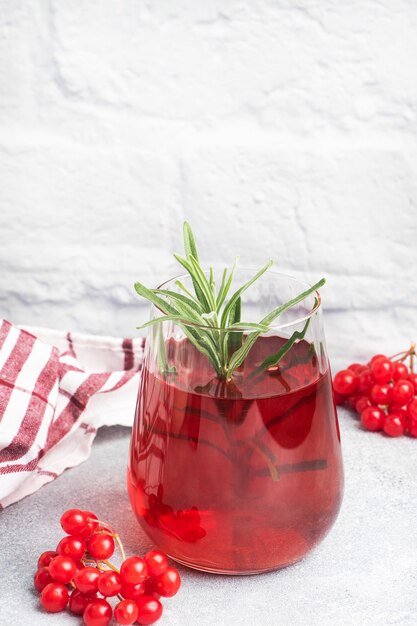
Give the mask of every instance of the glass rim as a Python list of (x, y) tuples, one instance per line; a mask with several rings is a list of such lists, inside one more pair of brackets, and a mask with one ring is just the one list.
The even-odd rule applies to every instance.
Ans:
[[(319, 309), (321, 305), (321, 296), (319, 291), (316, 290), (309, 295), (315, 294), (317, 301), (314, 307), (306, 314), (294, 320), (283, 324), (270, 324), (267, 331), (262, 332), (255, 330), (249, 326), (236, 329), (227, 327), (223, 328), (200, 324), (198, 322), (194, 322), (179, 320), (174, 320), (174, 324), (182, 324), (188, 327), (192, 327), (215, 331), (228, 332), (258, 332), (262, 335), (271, 330), (277, 330), (286, 328), (297, 325), (310, 319)], [(273, 275), (277, 277), (289, 280), (294, 283), (298, 283), (303, 286), (303, 290), (309, 289), (312, 285), (293, 276), (272, 270), (268, 270), (267, 275)], [(163, 289), (169, 284), (175, 281), (191, 277), (187, 272), (173, 277), (160, 284), (156, 289)], [(151, 304), (151, 310), (157, 310), (164, 315), (160, 318), (162, 323), (167, 315), (158, 307), (155, 304)], [(256, 273), (260, 268), (240, 267), (236, 270), (248, 271)], [(209, 274), (210, 270), (204, 270), (204, 274)]]

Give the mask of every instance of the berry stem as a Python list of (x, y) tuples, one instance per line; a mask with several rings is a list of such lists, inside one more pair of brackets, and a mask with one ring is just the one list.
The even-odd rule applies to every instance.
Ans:
[(109, 524), (106, 522), (102, 520), (96, 519), (98, 520), (94, 520), (100, 524), (100, 528), (95, 532), (107, 532), (113, 535), (114, 534), (116, 533), (115, 529)]
[(84, 565), (85, 566), (94, 566), (93, 564), (97, 562), (94, 558), (87, 554), (81, 559), (81, 561)]
[(410, 357), (410, 367), (412, 372), (413, 370), (413, 357), (417, 355), (416, 350), (416, 344), (412, 341), (410, 348), (404, 351), (397, 353), (390, 357), (388, 358), (392, 361), (400, 362), (404, 362), (407, 358), (408, 357)]
[[(111, 535), (116, 541), (120, 549), (122, 556), (122, 561), (125, 561), (126, 559), (124, 548), (119, 535), (111, 525), (101, 520), (94, 520), (97, 521), (102, 527), (99, 532), (109, 532)], [(106, 561), (102, 562), (106, 563)]]
[(409, 351), (410, 357), (410, 369), (411, 373), (414, 373), (414, 358), (416, 355), (416, 345), (413, 341), (411, 344), (411, 346)]
[(95, 560), (96, 565), (97, 569), (99, 569), (102, 573), (102, 571), (106, 571), (106, 569), (102, 567), (101, 566), (100, 564), (101, 562), (97, 560)]
[(118, 534), (119, 533), (113, 533), (113, 535), (112, 535), (116, 541), (120, 549), (122, 556), (122, 561), (123, 563), (126, 559), (126, 557), (123, 545)]
[(102, 563), (103, 563), (110, 569), (118, 573), (120, 573), (119, 569), (113, 565), (110, 561), (106, 560), (103, 560)]
[(409, 355), (409, 350), (405, 350), (407, 351), (402, 351), (390, 357), (389, 356), (389, 360), (397, 362), (403, 362)]

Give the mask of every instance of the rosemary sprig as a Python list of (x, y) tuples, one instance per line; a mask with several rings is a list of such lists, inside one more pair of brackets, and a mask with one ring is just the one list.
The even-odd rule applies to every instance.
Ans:
[[(156, 306), (165, 315), (151, 320), (138, 328), (142, 328), (166, 321), (172, 321), (179, 325), (192, 344), (208, 358), (220, 379), (230, 381), (234, 372), (244, 361), (252, 347), (260, 335), (268, 331), (273, 321), (283, 313), (303, 300), (326, 283), (324, 278), (291, 300), (273, 310), (258, 323), (241, 322), (241, 295), (272, 266), (271, 260), (255, 274), (252, 278), (239, 288), (228, 298), (235, 272), (237, 259), (229, 272), (226, 268), (223, 272), (220, 287), (216, 292), (213, 268), (210, 266), (209, 277), (204, 271), (200, 264), (195, 238), (189, 224), (185, 221), (183, 229), (185, 257), (174, 255), (177, 261), (184, 267), (191, 277), (194, 294), (177, 279), (176, 284), (181, 292), (164, 289), (149, 289), (139, 282), (135, 283), (136, 292)], [(297, 340), (304, 338), (309, 324), (309, 319), (301, 332), (296, 331), (281, 348), (277, 353), (266, 358), (257, 371), (277, 364)], [(163, 369), (168, 372), (166, 358), (163, 352)], [(253, 331), (246, 336), (243, 331), (249, 330)], [(161, 335), (157, 339), (160, 346)]]

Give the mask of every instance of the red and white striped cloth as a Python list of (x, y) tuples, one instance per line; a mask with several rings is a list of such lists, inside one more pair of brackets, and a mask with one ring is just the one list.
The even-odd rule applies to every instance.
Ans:
[(144, 339), (119, 339), (73, 334), (45, 329), (19, 328), (4, 320), (0, 320), (0, 509), (9, 505), (34, 492), (46, 483), (52, 481), (67, 468), (75, 466), (88, 458), (97, 429), (103, 425), (132, 425), (143, 353)]

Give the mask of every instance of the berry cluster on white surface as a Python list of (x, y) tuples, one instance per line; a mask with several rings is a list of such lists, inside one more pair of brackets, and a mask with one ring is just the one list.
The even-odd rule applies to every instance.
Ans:
[[(153, 624), (161, 617), (163, 608), (160, 598), (174, 596), (182, 583), (178, 570), (169, 565), (167, 555), (157, 550), (151, 550), (142, 557), (138, 556), (125, 557), (124, 549), (119, 536), (109, 524), (99, 521), (94, 513), (77, 509), (69, 509), (63, 513), (60, 520), (62, 528), (67, 534), (58, 544), (56, 550), (43, 552), (38, 559), (38, 569), (34, 577), (35, 588), (40, 594), (40, 604), (45, 611), (54, 613), (62, 611), (68, 607), (73, 614), (82, 616), (85, 626), (107, 626), (113, 617), (118, 624), (127, 626), (136, 623), (143, 625)], [(115, 541), (119, 546), (123, 559), (120, 569), (109, 561), (115, 551)], [(109, 601), (110, 598), (117, 598), (118, 602), (113, 608)]]
[(414, 371), (414, 361), (416, 354), (416, 347), (413, 343), (409, 350), (397, 354), (390, 358), (380, 354), (373, 356), (367, 364), (353, 363), (347, 368), (338, 372), (333, 379), (334, 398), (337, 405), (345, 405), (360, 415), (361, 423), (366, 430), (373, 431), (382, 431), (388, 436), (397, 437), (407, 434), (417, 439), (417, 375)]

